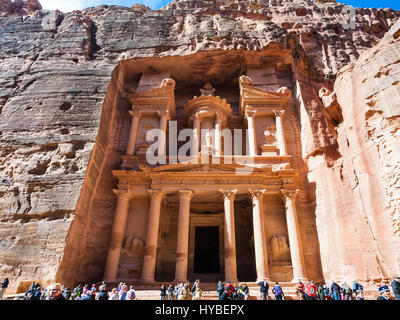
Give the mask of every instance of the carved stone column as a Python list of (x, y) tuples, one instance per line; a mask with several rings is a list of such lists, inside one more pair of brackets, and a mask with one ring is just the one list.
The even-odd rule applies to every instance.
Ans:
[(195, 116), (194, 114), (193, 125), (193, 146), (192, 148), (193, 156), (197, 156), (199, 153), (199, 142), (201, 137), (200, 134), (201, 123), (200, 119), (197, 118), (197, 113)]
[(164, 156), (166, 153), (166, 143), (167, 127), (168, 121), (170, 117), (169, 118), (169, 114), (166, 110), (165, 112), (159, 112), (160, 118), (160, 129), (164, 132), (164, 136), (162, 136), (160, 142), (159, 146), (160, 154), (157, 156)]
[(163, 190), (148, 190), (150, 197), (151, 202), (150, 203), (149, 215), (148, 220), (146, 237), (145, 250), (145, 254), (143, 259), (142, 276), (142, 280), (145, 280), (147, 282), (154, 282), (154, 277), (156, 262), (157, 245), (159, 225), (160, 215), (161, 202), (163, 197)]
[(134, 155), (135, 151), (136, 142), (138, 131), (139, 125), (139, 121), (141, 117), (141, 112), (137, 111), (131, 111), (133, 110), (129, 111), (130, 114), (133, 118), (131, 124), (130, 134), (128, 144), (127, 151), (127, 155)]
[(285, 138), (283, 124), (283, 116), (285, 112), (285, 110), (275, 110), (274, 113), (276, 117), (276, 128), (277, 138), (281, 156), (287, 155), (287, 152)]
[(290, 249), (293, 271), (293, 282), (297, 282), (299, 278), (300, 280), (306, 280), (305, 276), (302, 256), (301, 252), (300, 237), (295, 201), (298, 191), (299, 190), (281, 190), (284, 197), (285, 204), (287, 225), (288, 229), (288, 233)]
[(217, 115), (215, 122), (215, 140), (214, 144), (215, 156), (218, 157), (221, 155), (221, 120)]
[(224, 209), (225, 213), (224, 226), (224, 233), (225, 255), (225, 281), (236, 282), (237, 280), (237, 265), (236, 256), (235, 233), (234, 208), (234, 200), (235, 194), (238, 190), (219, 190), (223, 194), (224, 200)]
[(104, 275), (104, 280), (108, 282), (116, 282), (118, 274), (118, 269), (120, 257), (122, 244), (125, 231), (129, 208), (129, 201), (130, 199), (127, 191), (114, 190), (118, 197), (114, 216), (112, 229), (106, 261)]
[(251, 196), (253, 209), (253, 231), (254, 235), (255, 255), (256, 261), (257, 281), (261, 281), (265, 279), (269, 281), (269, 272), (267, 254), (264, 232), (263, 215), (262, 200), (263, 194), (266, 190), (249, 190)]
[(246, 116), (248, 124), (248, 135), (249, 151), (249, 155), (252, 156), (256, 156), (257, 154), (256, 132), (255, 125), (255, 116), (256, 112), (248, 110), (246, 113)]
[(177, 259), (176, 261), (175, 278), (174, 282), (187, 282), (188, 255), (189, 232), (190, 204), (191, 199), (193, 196), (193, 192), (189, 190), (179, 190), (180, 198), (180, 202), (178, 223), (177, 244), (177, 251), (176, 255)]

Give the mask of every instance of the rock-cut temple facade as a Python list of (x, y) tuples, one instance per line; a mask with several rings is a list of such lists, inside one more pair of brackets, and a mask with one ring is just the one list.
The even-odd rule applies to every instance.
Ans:
[(264, 278), (285, 283), (303, 279), (329, 283), (333, 280), (350, 283), (356, 280), (372, 288), (400, 273), (400, 31), (399, 12), (391, 9), (350, 9), (337, 1), (315, 0), (176, 0), (157, 11), (138, 4), (130, 8), (105, 5), (68, 13), (43, 9), (37, 0), (19, 1), (0, 0), (0, 278), (10, 278), (9, 292), (24, 292), (34, 280), (43, 285), (58, 282), (73, 286), (79, 283), (116, 282), (155, 284), (199, 279), (210, 284), (218, 280), (253, 282)]

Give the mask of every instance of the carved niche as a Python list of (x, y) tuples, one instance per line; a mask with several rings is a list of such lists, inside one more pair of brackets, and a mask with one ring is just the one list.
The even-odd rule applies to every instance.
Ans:
[(123, 243), (123, 249), (124, 249), (130, 253), (136, 255), (140, 256), (144, 254), (144, 250), (145, 244), (143, 239), (137, 236), (129, 236), (127, 237), (126, 237)]
[(271, 249), (271, 252), (269, 253), (269, 257), (271, 261), (276, 262), (290, 262), (290, 249), (288, 245), (288, 241), (287, 236), (283, 235), (273, 235), (269, 240), (269, 245)]

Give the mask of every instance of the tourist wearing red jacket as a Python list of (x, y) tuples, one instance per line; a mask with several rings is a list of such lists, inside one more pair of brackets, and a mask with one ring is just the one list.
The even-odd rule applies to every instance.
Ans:
[(315, 284), (314, 285), (314, 281), (309, 281), (311, 282), (307, 282), (307, 284), (305, 286), (305, 291), (307, 299), (308, 300), (316, 300), (316, 295), (317, 297), (318, 290)]

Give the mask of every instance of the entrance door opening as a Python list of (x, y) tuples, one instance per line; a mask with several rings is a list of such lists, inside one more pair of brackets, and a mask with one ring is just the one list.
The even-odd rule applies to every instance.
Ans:
[(194, 273), (220, 273), (220, 259), (219, 236), (219, 226), (202, 226), (200, 227), (195, 227), (195, 239), (194, 262)]

